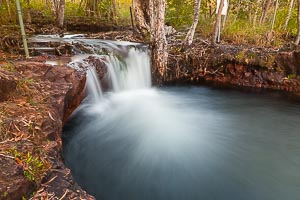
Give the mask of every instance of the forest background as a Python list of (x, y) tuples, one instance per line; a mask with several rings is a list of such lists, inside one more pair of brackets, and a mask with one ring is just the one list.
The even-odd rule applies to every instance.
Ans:
[[(265, 47), (279, 47), (289, 42), (294, 41), (297, 35), (298, 27), (297, 1), (293, 0), (230, 0), (229, 3), (228, 15), (223, 18), (222, 27), (222, 42), (236, 44), (247, 44)], [(59, 12), (59, 8), (63, 5), (65, 8), (64, 21), (72, 21), (81, 20), (91, 23), (101, 22), (126, 29), (131, 27), (131, 19), (130, 8), (132, 5), (132, 0), (33, 0), (21, 0), (21, 5), (23, 9), (24, 20), (26, 24), (32, 23), (32, 19), (38, 17), (41, 21), (54, 24), (58, 23), (56, 19)], [(166, 22), (171, 25), (177, 30), (187, 32), (193, 22), (194, 8), (194, 0), (168, 0), (166, 3)], [(197, 0), (201, 4), (200, 9), (199, 22), (196, 31), (196, 37), (207, 38), (211, 37), (213, 32), (216, 15), (217, 0)], [(0, 24), (5, 25), (12, 26), (17, 24), (17, 13), (14, 0), (0, 0)]]

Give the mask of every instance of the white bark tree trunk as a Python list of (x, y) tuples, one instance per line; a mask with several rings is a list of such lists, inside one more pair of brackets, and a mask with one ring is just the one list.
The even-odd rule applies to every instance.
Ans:
[(212, 44), (216, 44), (216, 40), (217, 40), (218, 33), (220, 26), (219, 27), (221, 20), (221, 16), (224, 5), (224, 0), (221, 0), (220, 3), (218, 10), (218, 11), (216, 19), (214, 26), (214, 30), (212, 36)]
[(276, 4), (273, 17), (272, 21), (272, 25), (271, 30), (273, 31), (275, 23), (276, 16), (279, 2), (277, 1), (279, 0), (276, 0)]
[(295, 42), (296, 45), (299, 45), (300, 39), (300, 0), (298, 0), (298, 19), (297, 17), (298, 21), (298, 32)]
[(194, 20), (189, 30), (183, 43), (187, 47), (191, 45), (193, 41), (194, 36), (198, 23), (199, 19), (199, 15), (200, 11), (201, 0), (194, 0)]
[(288, 13), (287, 17), (285, 21), (284, 28), (284, 30), (286, 30), (290, 19), (291, 18), (291, 14), (294, 6), (294, 2), (296, 2), (294, 0), (290, 0), (290, 4)]
[(63, 28), (64, 24), (64, 20), (65, 6), (65, 0), (60, 0), (57, 8), (56, 19), (58, 27)]
[(154, 77), (156, 84), (161, 84), (163, 79), (166, 74), (166, 70), (168, 57), (168, 50), (166, 37), (165, 32), (165, 10), (166, 4), (165, 0), (150, 0), (149, 2), (150, 20), (150, 45), (152, 52), (151, 51), (152, 69), (152, 73)]

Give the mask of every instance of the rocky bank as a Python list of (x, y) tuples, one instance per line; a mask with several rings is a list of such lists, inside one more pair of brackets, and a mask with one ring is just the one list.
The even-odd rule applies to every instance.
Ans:
[(44, 63), (45, 59), (37, 57), (31, 60), (11, 62), (5, 61), (0, 61), (0, 174), (0, 199), (81, 199), (94, 199), (79, 187), (73, 180), (69, 170), (65, 166), (60, 153), (62, 148), (61, 137), (62, 126), (68, 117), (72, 112), (80, 103), (83, 97), (83, 91), (85, 84), (85, 73), (76, 71), (69, 67), (64, 66), (56, 67), (51, 66)]
[(186, 52), (181, 50), (181, 45), (174, 45), (170, 47), (169, 64), (164, 81), (167, 84), (180, 84), (211, 85), (219, 87), (236, 88), (246, 88), (258, 91), (269, 89), (279, 91), (284, 91), (298, 96), (300, 92), (300, 51), (297, 49), (271, 49), (251, 47), (241, 47), (229, 45), (222, 45), (212, 46), (204, 41), (196, 43)]

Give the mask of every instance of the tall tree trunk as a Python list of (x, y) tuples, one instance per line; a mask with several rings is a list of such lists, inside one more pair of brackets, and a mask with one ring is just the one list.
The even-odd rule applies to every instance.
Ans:
[(194, 20), (188, 32), (184, 41), (184, 45), (187, 47), (191, 45), (193, 41), (194, 36), (198, 23), (199, 19), (199, 15), (200, 11), (201, 0), (194, 0)]
[(10, 21), (11, 19), (12, 15), (11, 17), (11, 11), (10, 4), (9, 0), (6, 0), (7, 8), (8, 13)]
[(266, 15), (267, 17), (267, 12), (268, 12), (270, 7), (273, 2), (273, 0), (266, 0), (264, 4), (262, 14), (260, 20), (260, 25), (262, 25), (265, 21)]
[(298, 19), (297, 17), (298, 23), (298, 32), (295, 42), (296, 45), (299, 45), (300, 39), (300, 0), (298, 0)]
[(1, 0), (0, 1), (0, 8), (2, 8), (3, 1)]
[(272, 21), (272, 25), (271, 30), (273, 31), (276, 17), (278, 6), (279, 3), (278, 0), (276, 0), (276, 4), (273, 17)]
[(291, 14), (294, 6), (294, 2), (296, 2), (294, 0), (290, 0), (290, 2), (288, 14), (284, 24), (284, 30), (286, 30), (290, 19), (291, 18)]
[(144, 36), (146, 36), (149, 32), (150, 34), (150, 25), (149, 0), (133, 0), (132, 5), (134, 13), (134, 16), (136, 24), (137, 30)]
[(25, 19), (27, 20), (25, 22), (29, 24), (32, 22), (31, 14), (30, 10), (31, 12), (30, 5), (30, 0), (26, 0), (27, 8), (27, 15), (26, 13), (27, 17)]
[(116, 0), (112, 0), (111, 3), (111, 14), (110, 18), (111, 16), (111, 21), (113, 24), (117, 24), (117, 7)]
[[(50, 11), (51, 10), (53, 15), (56, 16), (57, 16), (58, 5), (58, 1), (57, 3), (58, 0), (51, 0), (49, 1), (50, 5)], [(48, 6), (49, 6), (49, 5), (45, 5)]]
[[(256, 6), (256, 7), (253, 19), (252, 25), (255, 26), (256, 26), (258, 13), (259, 9), (259, 6)], [(261, 2), (261, 0), (258, 0), (257, 4), (260, 4)]]
[(226, 1), (228, 2), (228, 7), (226, 15), (224, 17), (222, 24), (222, 29), (226, 28), (225, 27), (225, 26), (229, 12), (231, 5), (230, 0)]
[(221, 0), (220, 3), (218, 10), (218, 11), (215, 22), (214, 26), (214, 30), (212, 36), (212, 44), (216, 44), (217, 37), (218, 33), (220, 27), (219, 27), (221, 20), (221, 16), (224, 5), (224, 0)]
[(156, 84), (161, 84), (163, 79), (166, 74), (166, 71), (168, 55), (167, 42), (165, 32), (165, 10), (166, 4), (165, 0), (150, 0), (149, 2), (150, 20), (150, 45), (151, 49), (152, 71)]
[(63, 28), (64, 24), (64, 20), (65, 6), (65, 0), (60, 0), (58, 5), (57, 12), (57, 17), (56, 19), (58, 27)]

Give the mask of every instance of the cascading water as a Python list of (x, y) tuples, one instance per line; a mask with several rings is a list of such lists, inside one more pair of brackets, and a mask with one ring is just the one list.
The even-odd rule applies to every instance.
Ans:
[(192, 87), (191, 88), (177, 87), (156, 89), (151, 87), (149, 53), (132, 48), (122, 56), (107, 55), (103, 57), (106, 63), (110, 83), (112, 87), (110, 91), (102, 93), (93, 68), (88, 71), (87, 91), (89, 95), (83, 103), (74, 113), (64, 128), (63, 139), (64, 146), (63, 153), (66, 163), (70, 168), (75, 179), (81, 186), (98, 199), (111, 200), (198, 200), (202, 199), (207, 200), (269, 200), (296, 199), (300, 197), (300, 176), (299, 172), (300, 162), (300, 126), (298, 122), (300, 115), (300, 108), (299, 104), (268, 96), (235, 92)]

